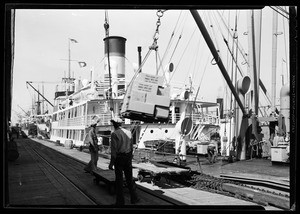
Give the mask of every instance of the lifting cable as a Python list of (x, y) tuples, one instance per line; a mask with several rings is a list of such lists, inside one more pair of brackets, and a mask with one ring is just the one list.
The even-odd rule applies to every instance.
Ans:
[[(197, 28), (195, 28), (188, 42), (188, 43), (185, 48), (182, 54), (176, 67), (174, 71), (172, 77), (171, 75), (170, 82), (171, 80), (172, 79), (174, 75), (176, 70), (177, 70), (178, 66), (180, 63), (185, 53), (185, 51), (186, 51), (193, 36), (196, 29)], [(178, 45), (179, 40), (177, 43)], [(174, 49), (173, 54), (175, 51)], [(177, 47), (178, 46), (174, 47), (177, 48)], [(173, 58), (173, 55), (172, 56)]]
[[(187, 70), (185, 78), (183, 82), (184, 84), (189, 76), (190, 71), (194, 69), (190, 68), (192, 67), (192, 63), (193, 59), (191, 57), (191, 63), (189, 63), (189, 66)], [(196, 46), (197, 49), (196, 49), (197, 53), (192, 55), (194, 56), (192, 57), (195, 57), (195, 64), (197, 61), (197, 57), (199, 49), (200, 48), (197, 48), (199, 45), (201, 37), (200, 39), (199, 37), (199, 39)], [(193, 75), (194, 77), (194, 73), (193, 71)]]
[(171, 55), (168, 63), (170, 63), (177, 48), (180, 40), (181, 40), (183, 32), (183, 31), (186, 21), (187, 13), (186, 16), (185, 15), (183, 26), (180, 34), (177, 41), (173, 51)]
[(178, 18), (175, 26), (172, 33), (168, 43), (167, 47), (163, 56), (160, 64), (158, 69), (160, 69), (161, 65), (162, 67), (162, 62), (163, 62), (166, 56), (169, 51), (171, 45), (173, 41), (173, 37), (175, 33), (179, 20), (181, 16), (182, 11), (181, 11)]
[[(249, 66), (249, 65), (247, 57), (246, 57), (247, 55), (243, 49), (241, 44), (238, 44), (238, 47), (240, 48), (238, 48), (243, 57), (243, 58), (245, 61), (245, 62), (241, 64), (247, 64), (248, 68)], [(227, 30), (228, 32), (228, 36), (229, 34), (232, 38), (234, 36), (232, 35), (228, 26), (228, 24), (227, 26), (223, 17), (219, 12), (218, 10), (217, 12), (223, 24)], [(223, 37), (225, 38), (224, 35)]]
[[(158, 10), (156, 14), (158, 17), (158, 19), (156, 23), (156, 28), (155, 32), (153, 36), (153, 42), (151, 46), (150, 46), (148, 51), (137, 71), (135, 71), (134, 75), (129, 83), (127, 88), (125, 92), (125, 96), (127, 93), (127, 91), (132, 82), (136, 79), (137, 75), (141, 72), (141, 70), (148, 58), (152, 50), (155, 50), (156, 52), (156, 61), (157, 61), (158, 55), (157, 48), (158, 50), (157, 41), (159, 37), (159, 28), (161, 24), (160, 18), (162, 17), (165, 10)], [(136, 131), (137, 127), (137, 125), (135, 128), (130, 128), (133, 130), (133, 134)], [(147, 124), (145, 131), (144, 129), (144, 133), (145, 132), (148, 126)], [(157, 71), (158, 73), (158, 69), (157, 67)], [(159, 63), (156, 63), (156, 64), (157, 65)]]
[(192, 69), (193, 73), (192, 71), (192, 77), (195, 77), (196, 65), (198, 61), (197, 59), (201, 59), (199, 56), (198, 58), (200, 47), (201, 38), (200, 37), (198, 43), (196, 47), (197, 47), (197, 52), (195, 56), (194, 68)]
[[(178, 64), (179, 66), (179, 64), (181, 61), (189, 45), (189, 43), (190, 43), (193, 36), (196, 30), (196, 25), (193, 32), (194, 33), (192, 33), (190, 38), (186, 46), (185, 47), (185, 48), (182, 55), (181, 56), (179, 60)], [(177, 70), (178, 66), (177, 66), (176, 66), (172, 76), (171, 75), (170, 82), (171, 80), (172, 79), (174, 75), (176, 70)]]
[[(230, 53), (231, 56), (237, 66), (237, 70), (238, 69), (240, 74), (242, 77), (246, 75), (243, 72), (242, 68), (238, 65), (238, 61), (237, 60), (234, 56), (232, 51), (230, 50), (228, 42), (225, 37), (219, 25), (218, 24), (219, 30), (223, 38), (223, 40), (225, 43), (229, 53)], [(263, 84), (261, 84), (262, 90), (263, 88), (264, 93), (263, 93), (268, 102), (271, 103), (268, 93), (265, 88)], [(241, 47), (240, 42), (239, 44), (238, 39), (236, 42), (237, 48), (241, 53), (244, 58), (245, 60), (246, 58), (244, 57), (247, 56), (242, 53), (244, 52), (243, 49)], [(249, 65), (247, 61), (247, 59), (245, 64), (244, 62), (245, 65), (246, 63), (249, 67)], [(216, 16), (215, 19), (216, 21)], [(217, 20), (216, 22), (218, 23)], [(226, 90), (227, 92), (227, 87)], [(233, 34), (232, 36), (234, 36)]]
[(145, 57), (141, 63), (141, 64), (138, 69), (135, 73), (130, 82), (128, 85), (129, 86), (134, 81), (137, 76), (141, 71), (141, 70), (148, 58), (152, 50), (157, 50), (158, 46), (157, 45), (157, 41), (159, 37), (159, 28), (161, 24), (160, 19), (163, 15), (163, 12), (166, 10), (158, 10), (157, 13), (158, 19), (156, 23), (156, 28), (155, 32), (153, 36), (153, 42), (151, 46), (150, 46), (148, 51)]
[[(211, 33), (210, 33), (212, 36), (214, 40), (214, 42), (216, 45), (217, 50), (218, 54), (218, 62), (220, 58), (222, 58), (220, 55), (220, 49), (218, 44), (217, 39), (213, 25), (213, 23), (211, 19), (211, 16), (208, 14), (207, 16), (209, 20), (210, 24), (211, 22), (210, 27), (212, 27), (208, 29), (211, 29)], [(213, 65), (216, 65), (217, 63), (216, 59), (213, 58), (211, 61), (212, 66)], [(212, 62), (215, 61), (215, 63)]]

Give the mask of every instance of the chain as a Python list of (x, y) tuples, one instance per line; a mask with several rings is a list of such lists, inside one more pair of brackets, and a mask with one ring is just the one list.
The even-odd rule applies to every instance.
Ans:
[(156, 28), (155, 32), (153, 36), (153, 41), (154, 39), (152, 46), (148, 47), (151, 49), (155, 50), (159, 47), (157, 45), (157, 41), (159, 37), (159, 28), (161, 24), (160, 18), (162, 17), (164, 12), (165, 12), (165, 10), (161, 10), (161, 9), (157, 11), (156, 14), (158, 18), (157, 22), (156, 23)]
[(274, 195), (276, 195), (284, 197), (289, 198), (289, 195), (287, 194), (278, 193), (273, 191), (264, 189), (265, 188), (254, 187), (251, 185), (246, 185), (239, 182), (227, 180), (220, 178), (215, 177), (210, 175), (204, 174), (199, 174), (201, 175), (194, 174), (191, 179), (191, 183), (193, 183), (192, 187), (196, 189), (200, 189), (213, 190), (223, 191), (222, 188), (223, 183), (235, 184), (235, 185), (248, 187), (254, 190), (265, 192)]

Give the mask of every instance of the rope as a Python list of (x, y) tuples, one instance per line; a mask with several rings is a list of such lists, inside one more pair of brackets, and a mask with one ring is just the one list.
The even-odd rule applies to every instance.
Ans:
[[(196, 30), (196, 27), (195, 27), (193, 32), (189, 40), (187, 45), (186, 45), (182, 55), (181, 56), (179, 60), (178, 64), (179, 66), (179, 64), (181, 61), (186, 51), (193, 36)], [(172, 79), (174, 75), (176, 70), (177, 70), (178, 66), (177, 65), (174, 70), (173, 74), (170, 78), (170, 82), (171, 80)]]
[[(184, 24), (183, 26), (182, 29), (177, 41), (173, 51), (169, 60), (169, 64), (171, 62), (171, 58), (172, 59), (176, 49), (177, 49), (180, 39), (181, 40), (183, 32), (184, 26), (185, 26)], [(184, 23), (185, 24), (187, 15), (187, 13), (184, 19)]]
[[(217, 39), (214, 28), (213, 29), (212, 19), (211, 21), (211, 16), (209, 14), (207, 15), (209, 20), (211, 24), (210, 26), (212, 30), (212, 33), (210, 34), (212, 34), (214, 39), (214, 43), (216, 44), (218, 54), (220, 51), (220, 49), (218, 44)], [(222, 58), (220, 56), (217, 57)]]
[[(228, 33), (228, 38), (229, 38), (229, 35), (231, 35), (231, 38), (233, 36), (230, 31), (229, 27), (227, 26), (230, 26), (226, 24), (224, 19), (223, 17), (219, 12), (218, 10), (217, 12), (225, 28), (227, 29)], [(245, 60), (245, 65), (246, 63), (249, 68), (248, 60), (246, 56), (247, 56), (247, 55), (244, 50), (243, 51), (242, 45), (239, 44), (239, 46), (238, 44), (239, 50), (242, 55), (244, 60)], [(225, 38), (224, 35), (223, 37)], [(222, 32), (221, 30), (220, 32)], [(228, 40), (230, 40), (228, 39), (226, 39)]]
[(172, 33), (168, 43), (167, 47), (163, 56), (160, 64), (158, 69), (160, 69), (161, 65), (162, 67), (162, 62), (163, 62), (167, 54), (168, 53), (173, 40), (173, 37), (175, 33), (175, 31), (177, 27), (179, 20), (179, 19), (181, 15), (182, 11), (181, 11), (178, 18), (175, 26)]

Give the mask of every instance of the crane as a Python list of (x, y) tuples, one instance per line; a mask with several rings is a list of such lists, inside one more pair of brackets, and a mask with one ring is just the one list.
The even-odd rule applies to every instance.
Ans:
[(28, 116), (30, 116), (25, 110), (18, 105), (19, 108)]
[(37, 93), (43, 97), (45, 101), (47, 101), (53, 108), (53, 104), (40, 93), (31, 83), (34, 83), (31, 81), (26, 81), (26, 84), (32, 87)]

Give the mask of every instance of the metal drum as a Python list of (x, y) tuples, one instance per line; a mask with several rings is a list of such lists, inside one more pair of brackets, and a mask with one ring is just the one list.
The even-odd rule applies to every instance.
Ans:
[(69, 140), (65, 140), (65, 144), (64, 144), (66, 148), (72, 149), (73, 147), (73, 141), (68, 139)]

